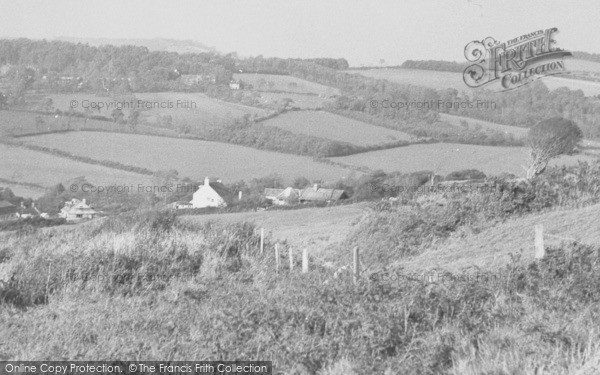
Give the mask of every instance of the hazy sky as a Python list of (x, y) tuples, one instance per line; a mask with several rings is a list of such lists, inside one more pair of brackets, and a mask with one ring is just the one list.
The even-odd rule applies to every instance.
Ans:
[(540, 29), (558, 27), (560, 32), (556, 37), (559, 46), (566, 49), (600, 53), (600, 0), (567, 1), (563, 0), (397, 0), (393, 1), (323, 0), (217, 0), (211, 1), (97, 0), (0, 0), (0, 37), (54, 38), (59, 37), (122, 38), (155, 38), (192, 39), (217, 48), (221, 52), (238, 52), (241, 56), (254, 55), (289, 57), (346, 57), (352, 66), (378, 64), (381, 58), (388, 64), (399, 64), (407, 59), (439, 59), (464, 61), (463, 48), (469, 41), (490, 36), (503, 41)]

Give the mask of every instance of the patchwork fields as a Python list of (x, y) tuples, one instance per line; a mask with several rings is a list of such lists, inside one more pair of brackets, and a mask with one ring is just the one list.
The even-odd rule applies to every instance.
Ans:
[(56, 148), (80, 156), (85, 156), (99, 160), (108, 160), (130, 165), (156, 170), (176, 169), (181, 177), (201, 179), (206, 176), (219, 177), (228, 182), (262, 177), (276, 173), (289, 181), (301, 175), (312, 180), (336, 181), (341, 178), (353, 174), (352, 170), (317, 162), (308, 157), (264, 151), (246, 147), (222, 143), (141, 135), (87, 132), (72, 132), (26, 137), (20, 139), (34, 145)]
[(13, 181), (32, 183), (46, 187), (50, 187), (59, 183), (64, 183), (75, 178), (82, 176), (91, 183), (98, 185), (129, 185), (148, 184), (152, 177), (96, 165), (93, 165), (22, 148), (0, 144), (0, 177)]
[(284, 92), (304, 94), (327, 95), (335, 95), (339, 94), (339, 90), (326, 86), (308, 81), (295, 77), (287, 75), (257, 74), (251, 73), (237, 73), (233, 75), (234, 79), (243, 81), (246, 84), (250, 84), (253, 86), (253, 90), (261, 91)]
[(296, 133), (319, 137), (353, 144), (361, 146), (367, 146), (391, 143), (402, 140), (409, 141), (411, 137), (407, 134), (399, 131), (372, 125), (359, 121), (323, 111), (292, 111), (263, 122), (264, 125), (273, 126)]
[[(527, 165), (528, 149), (524, 147), (498, 147), (460, 144), (439, 144), (422, 144), (365, 153), (341, 157), (331, 158), (331, 160), (352, 166), (365, 167), (375, 170), (380, 169), (386, 172), (398, 171), (403, 172), (411, 172), (427, 170), (432, 170), (439, 175), (445, 175), (454, 171), (466, 169), (478, 169), (489, 175), (496, 175), (505, 172), (521, 176), (525, 174), (523, 166)], [(588, 155), (574, 155), (572, 156), (562, 156), (552, 161), (549, 165), (576, 165), (579, 160), (594, 160), (595, 157)]]

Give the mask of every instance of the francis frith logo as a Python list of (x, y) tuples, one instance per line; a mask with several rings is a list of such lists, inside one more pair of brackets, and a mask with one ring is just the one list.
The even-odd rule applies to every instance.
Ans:
[(557, 47), (553, 37), (558, 31), (557, 27), (544, 30), (539, 30), (529, 33), (502, 43), (491, 37), (486, 38), (480, 41), (472, 41), (465, 48), (464, 53), (467, 60), (474, 63), (467, 67), (463, 74), (463, 80), (470, 87), (475, 88), (494, 83), (499, 83), (502, 91), (514, 89), (529, 83), (541, 77), (566, 72), (564, 58), (571, 55), (571, 53)]

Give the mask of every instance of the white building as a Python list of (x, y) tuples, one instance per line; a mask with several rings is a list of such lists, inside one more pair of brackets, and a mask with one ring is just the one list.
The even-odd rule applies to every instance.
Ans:
[(193, 195), (192, 201), (190, 202), (193, 208), (220, 207), (225, 207), (233, 201), (233, 194), (219, 181), (215, 182), (211, 182), (207, 176), (204, 181), (204, 185), (199, 186), (198, 190)]

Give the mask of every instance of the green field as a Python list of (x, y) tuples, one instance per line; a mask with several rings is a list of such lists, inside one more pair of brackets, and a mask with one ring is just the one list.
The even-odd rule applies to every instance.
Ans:
[(266, 110), (223, 101), (211, 98), (201, 93), (182, 93), (170, 92), (168, 93), (137, 93), (130, 96), (118, 98), (101, 97), (91, 94), (57, 94), (47, 95), (53, 100), (55, 109), (68, 110), (73, 100), (77, 105), (76, 111), (82, 112), (93, 103), (104, 103), (105, 108), (101, 110), (93, 110), (92, 114), (110, 117), (112, 111), (118, 103), (122, 106), (127, 118), (130, 108), (137, 108), (138, 100), (151, 102), (149, 109), (141, 109), (140, 123), (156, 124), (159, 120), (159, 116), (171, 116), (174, 125), (185, 123), (192, 127), (205, 127), (216, 126), (226, 119), (242, 117), (246, 114), (253, 116), (263, 116), (267, 114)]
[[(478, 169), (489, 175), (496, 175), (505, 172), (512, 173), (518, 176), (525, 176), (523, 166), (527, 165), (528, 149), (523, 147), (499, 147), (459, 144), (450, 144), (439, 143), (415, 145), (334, 158), (330, 159), (334, 161), (349, 165), (366, 167), (375, 170), (379, 169), (389, 172), (397, 171), (404, 172), (411, 172), (429, 170), (441, 175), (445, 175), (454, 171), (469, 169)], [(578, 160), (592, 160), (596, 158), (588, 155), (575, 155), (573, 156), (562, 156), (552, 161), (549, 165), (576, 165)]]
[(462, 91), (470, 92), (473, 90), (464, 83), (461, 73), (426, 70), (391, 68), (383, 69), (357, 70), (348, 70), (347, 73), (358, 74), (377, 79), (384, 79), (395, 83), (415, 85), (438, 89), (453, 88)]
[(470, 118), (451, 115), (440, 113), (440, 120), (451, 124), (457, 126), (462, 126), (461, 121), (465, 121), (469, 124), (469, 129), (473, 130), (479, 128), (487, 130), (492, 130), (499, 131), (505, 134), (513, 134), (517, 138), (525, 138), (529, 129), (527, 128), (505, 125), (498, 124), (481, 120), (474, 119)]
[(565, 87), (573, 91), (577, 90), (581, 90), (586, 96), (595, 96), (600, 95), (600, 82), (595, 82), (582, 80), (578, 80), (559, 77), (544, 77), (542, 80), (545, 85), (551, 90), (555, 90), (562, 87)]
[(319, 137), (353, 144), (361, 146), (369, 146), (395, 142), (401, 140), (409, 141), (410, 137), (408, 134), (390, 129), (372, 125), (359, 121), (323, 111), (292, 111), (263, 122), (264, 125), (273, 126), (296, 133)]
[(351, 174), (351, 170), (316, 162), (312, 158), (266, 151), (235, 145), (213, 142), (127, 134), (84, 132), (73, 132), (69, 133), (52, 134), (22, 138), (22, 140), (32, 144), (60, 149), (76, 155), (86, 156), (99, 160), (108, 160), (130, 165), (156, 170), (176, 169), (181, 177), (201, 179), (207, 176), (223, 178), (224, 182), (237, 181), (241, 179), (248, 180), (276, 173), (289, 180), (299, 176), (304, 176), (310, 179), (322, 179), (326, 181), (334, 181)]
[(257, 98), (262, 106), (277, 107), (285, 99), (291, 99), (292, 101), (291, 106), (303, 109), (321, 109), (327, 100), (321, 97), (312, 95), (288, 93), (264, 92), (265, 91), (258, 92), (245, 90), (244, 93), (248, 95), (258, 95)]
[[(32, 183), (47, 187), (66, 182), (83, 175), (88, 182), (98, 185), (128, 185), (149, 184), (151, 177), (101, 166), (88, 164), (22, 148), (0, 144), (0, 177), (12, 181)], [(54, 145), (48, 144), (49, 148)]]
[(246, 73), (236, 73), (232, 77), (237, 80), (241, 80), (246, 84), (251, 84), (256, 91), (267, 91), (284, 92), (304, 94), (327, 95), (339, 95), (339, 90), (330, 87), (291, 76), (283, 75), (260, 74)]

